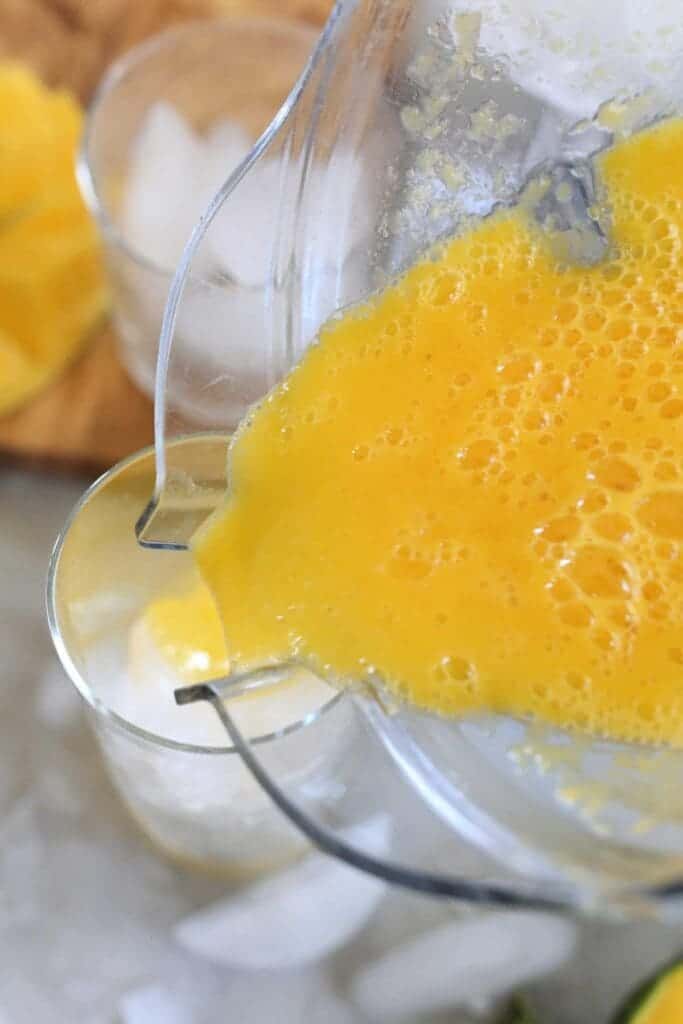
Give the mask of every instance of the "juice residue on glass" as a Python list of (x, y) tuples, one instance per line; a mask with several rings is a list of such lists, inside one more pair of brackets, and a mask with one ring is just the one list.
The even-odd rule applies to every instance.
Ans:
[(561, 266), (550, 242), (522, 206), (500, 212), (425, 258), (379, 295), (328, 323), (294, 371), (250, 414), (231, 447), (229, 498), (196, 537), (193, 551), (216, 598), (235, 663), (247, 665), (298, 656), (334, 680), (376, 677), (413, 704), (447, 714), (505, 712), (623, 740), (683, 744), (683, 137), (683, 122), (672, 119), (618, 144), (596, 160), (596, 172), (609, 218), (610, 255), (595, 266)]

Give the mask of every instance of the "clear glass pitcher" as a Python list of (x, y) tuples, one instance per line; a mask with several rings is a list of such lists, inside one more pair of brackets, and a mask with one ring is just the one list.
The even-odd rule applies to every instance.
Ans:
[[(300, 80), (273, 123), (214, 198), (188, 243), (169, 296), (160, 343), (156, 385), (156, 492), (139, 524), (139, 539), (149, 546), (181, 547), (227, 487), (226, 480), (203, 478), (199, 462), (195, 472), (167, 472), (165, 446), (168, 438), (208, 427), (225, 434), (291, 368), (331, 314), (379, 289), (434, 244), (504, 204), (512, 204), (534, 176), (545, 172), (568, 187), (559, 228), (579, 244), (576, 259), (598, 259), (605, 241), (591, 217), (591, 157), (618, 137), (678, 109), (683, 95), (683, 27), (673, 1), (609, 0), (598, 7), (583, 0), (568, 5), (549, 0), (344, 0), (338, 3)], [(683, 884), (683, 754), (581, 739), (529, 723), (499, 718), (446, 721), (394, 704), (367, 690), (346, 694), (354, 709), (358, 750), (344, 778), (349, 812), (326, 815), (297, 794), (296, 801), (239, 733), (222, 698), (242, 679), (203, 688), (195, 696), (213, 699), (234, 744), (283, 810), (320, 845), (365, 869), (410, 886), (452, 897), (565, 906), (676, 909)], [(220, 314), (193, 274), (200, 265), (205, 279), (213, 249), (226, 235), (239, 236), (246, 263), (259, 269), (258, 300), (224, 320), (223, 345), (201, 362), (176, 329), (180, 317), (210, 320)], [(379, 815), (390, 820), (392, 840), (380, 855), (344, 838), (350, 826)]]

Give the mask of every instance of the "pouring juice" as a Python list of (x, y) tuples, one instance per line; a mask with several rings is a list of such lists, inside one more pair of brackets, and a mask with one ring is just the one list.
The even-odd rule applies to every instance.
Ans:
[(246, 419), (231, 446), (229, 498), (195, 537), (194, 552), (224, 621), (231, 659), (244, 666), (297, 657), (333, 681), (373, 677), (416, 706), (452, 716), (492, 710), (620, 740), (683, 743), (683, 279), (681, 256), (683, 215), (683, 122), (672, 118), (617, 144), (595, 161), (609, 247), (605, 258), (588, 266), (565, 262), (523, 203), (497, 213), (430, 253), (377, 296), (330, 321), (294, 370)]

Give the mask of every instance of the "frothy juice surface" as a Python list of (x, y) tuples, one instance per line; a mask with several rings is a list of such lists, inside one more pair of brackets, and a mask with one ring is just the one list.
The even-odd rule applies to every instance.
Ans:
[(378, 678), (418, 706), (453, 715), (481, 710), (534, 716), (549, 723), (631, 741), (683, 743), (683, 122), (673, 119), (618, 144), (598, 159), (596, 170), (609, 214), (610, 256), (596, 266), (560, 266), (548, 240), (521, 207), (495, 215), (418, 264), (375, 298), (328, 324), (290, 376), (253, 412), (231, 446), (231, 497), (198, 534), (194, 547), (202, 571), (216, 596), (233, 658), (244, 666), (297, 655), (335, 679)]

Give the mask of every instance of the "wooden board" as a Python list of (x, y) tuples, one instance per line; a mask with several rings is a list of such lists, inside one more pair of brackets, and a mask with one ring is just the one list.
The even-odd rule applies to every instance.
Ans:
[[(69, 86), (86, 103), (107, 65), (127, 48), (176, 21), (223, 12), (294, 18), (321, 26), (332, 7), (332, 0), (0, 0), (0, 57), (18, 57), (30, 63), (49, 84)], [(132, 383), (118, 361), (114, 333), (106, 324), (63, 376), (25, 407), (9, 416), (0, 417), (0, 457), (6, 460), (30, 461), (50, 468), (98, 471), (152, 441), (152, 404)]]

